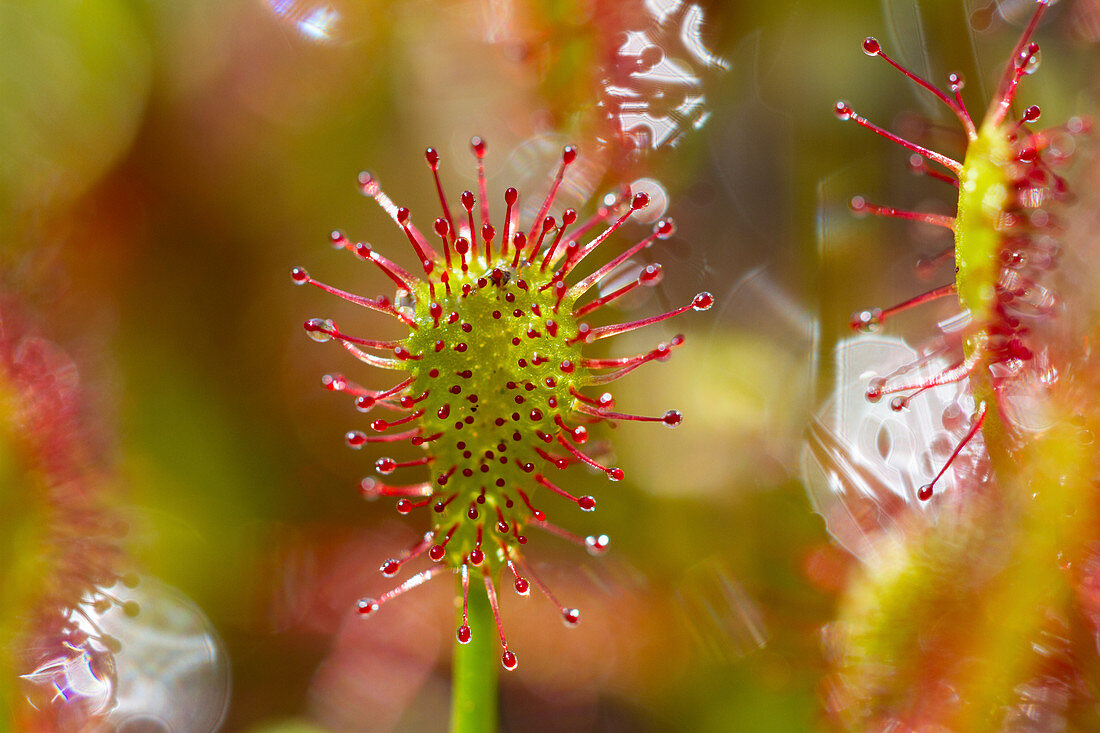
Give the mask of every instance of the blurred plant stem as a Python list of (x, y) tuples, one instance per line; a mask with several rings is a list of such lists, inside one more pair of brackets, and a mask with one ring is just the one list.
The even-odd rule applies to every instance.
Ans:
[(0, 514), (3, 518), (2, 529), (4, 539), (0, 544), (0, 608), (4, 611), (0, 616), (0, 731), (6, 731), (13, 721), (17, 674), (13, 650), (20, 625), (20, 617), (25, 611), (17, 590), (18, 564), (20, 560), (17, 543), (26, 538), (26, 532), (22, 531), (21, 513), (18, 509), (20, 488), (25, 488), (25, 477), (18, 475), (18, 458), (14, 439), (17, 428), (15, 417), (15, 395), (0, 372)]
[[(453, 663), (451, 725), (451, 733), (492, 733), (497, 730), (497, 682), (499, 663), (493, 630), (496, 624), (486, 594), (475, 587), (469, 594), (468, 609), (468, 624), (474, 631), (468, 644), (461, 644), (456, 639)], [(462, 625), (462, 607), (458, 611), (459, 624)], [(459, 578), (458, 597), (462, 597), (462, 586)]]
[[(1072, 411), (1066, 410), (1057, 424), (1012, 455), (989, 454), (1003, 487), (1004, 516), (1020, 537), (1005, 563), (1009, 570), (994, 579), (983, 598), (982, 631), (974, 636), (975, 669), (959, 692), (971, 704), (963, 709), (956, 722), (964, 730), (988, 729), (988, 711), (1001, 709), (1012, 701), (1013, 693), (1036, 675), (1037, 655), (1024, 653), (1020, 640), (1040, 640), (1053, 611), (1071, 619), (1075, 594), (1075, 568), (1083, 563), (1095, 536), (1096, 507), (1095, 484), (1098, 468), (1095, 450), (1091, 447), (1091, 431), (1072, 419)], [(1055, 561), (1062, 567), (1062, 572), (1051, 572)], [(1096, 429), (1094, 413), (1085, 418)]]

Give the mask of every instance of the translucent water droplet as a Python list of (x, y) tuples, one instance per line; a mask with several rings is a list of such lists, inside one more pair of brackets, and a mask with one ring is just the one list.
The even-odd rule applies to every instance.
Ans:
[(1021, 68), (1025, 75), (1030, 75), (1035, 73), (1039, 68), (1041, 64), (1041, 53), (1037, 43), (1031, 43), (1028, 48), (1023, 51), (1016, 61), (1018, 67)]
[(358, 181), (361, 192), (367, 196), (375, 196), (381, 191), (380, 186), (376, 178), (369, 171), (361, 171), (358, 176)]
[(599, 535), (591, 535), (585, 538), (585, 544), (586, 548), (591, 555), (600, 555), (607, 551), (610, 541), (609, 535), (604, 534)]
[(324, 343), (332, 339), (332, 335), (336, 330), (336, 324), (330, 319), (311, 318), (305, 322), (304, 327), (308, 336), (315, 341), (320, 343)]

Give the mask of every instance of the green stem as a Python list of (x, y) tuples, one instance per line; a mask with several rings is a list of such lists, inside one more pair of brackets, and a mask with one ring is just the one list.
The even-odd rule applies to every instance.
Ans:
[[(497, 682), (499, 663), (495, 633), (495, 621), (486, 594), (477, 586), (476, 578), (471, 578), (471, 584), (475, 586), (469, 594), (468, 623), (473, 632), (470, 642), (464, 645), (455, 641), (452, 690), (451, 733), (493, 733), (497, 728)], [(463, 617), (459, 608), (459, 624)], [(459, 590), (461, 594), (461, 580)]]

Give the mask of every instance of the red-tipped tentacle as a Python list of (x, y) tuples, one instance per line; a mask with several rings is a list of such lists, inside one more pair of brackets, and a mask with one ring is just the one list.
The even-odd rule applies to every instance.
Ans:
[(597, 462), (593, 459), (580, 451), (566, 440), (563, 436), (559, 435), (557, 441), (579, 460), (596, 469), (606, 474), (611, 480), (616, 481), (622, 480), (624, 473), (621, 468), (613, 467), (606, 467)]
[(380, 418), (371, 422), (371, 429), (379, 433), (383, 432), (389, 428), (399, 426), (420, 418), (424, 413), (424, 409), (419, 409), (397, 420), (389, 421)]
[(297, 284), (310, 284), (330, 294), (335, 295), (345, 300), (377, 312), (396, 317), (411, 328), (418, 328), (414, 320), (400, 311), (396, 310), (386, 298), (372, 299), (357, 295), (334, 287), (312, 278), (304, 268), (294, 267), (291, 273), (292, 280)]
[(1038, 44), (1029, 43), (1049, 3), (1049, 0), (1038, 0), (1036, 10), (1016, 45), (1000, 81), (998, 91), (989, 114), (989, 124), (1000, 125), (1004, 120), (1013, 101), (1016, 89), (1021, 78), (1028, 73), (1028, 66), (1038, 51)]
[(380, 391), (368, 390), (353, 382), (348, 381), (341, 375), (327, 375), (322, 380), (323, 385), (332, 390), (346, 393), (358, 397), (357, 406), (360, 410), (367, 410), (376, 403), (393, 396), (410, 386), (416, 377), (409, 377), (398, 384), (386, 390)]
[(485, 173), (484, 160), (487, 149), (487, 144), (485, 140), (478, 136), (474, 136), (471, 140), (471, 147), (477, 161), (478, 193), (482, 226), (490, 226), (490, 219), (486, 177)]
[[(461, 264), (461, 270), (463, 273), (468, 272), (468, 265), (466, 255), (471, 249), (470, 242), (471, 241), (463, 237), (456, 238), (455, 247), (456, 251), (459, 255)], [(472, 259), (476, 259), (476, 253), (471, 253)]]
[(400, 206), (395, 213), (395, 219), (408, 239), (416, 254), (426, 276), (430, 276), (434, 266), (434, 262), (438, 259), (438, 255), (427, 241), (411, 222), (409, 209)]
[(911, 151), (919, 154), (941, 165), (950, 170), (957, 176), (962, 172), (962, 164), (944, 155), (917, 145), (876, 125), (858, 114), (846, 102), (838, 101), (835, 106), (835, 115), (842, 120), (850, 120)]
[(304, 330), (310, 334), (322, 334), (343, 341), (372, 348), (392, 351), (402, 343), (398, 341), (384, 341), (350, 336), (341, 332), (331, 319), (312, 318), (305, 321), (303, 325)]
[(537, 454), (546, 461), (559, 469), (564, 469), (569, 465), (570, 461), (566, 458), (550, 454), (536, 446), (534, 449)]
[(412, 292), (412, 282), (416, 279), (403, 268), (382, 255), (374, 251), (368, 243), (358, 242), (349, 248), (355, 255), (374, 264), (401, 289)]
[(495, 228), (488, 224), (484, 224), (481, 229), (482, 239), (485, 251), (485, 263), (488, 268), (492, 261), (492, 244), (495, 234)]
[(450, 243), (454, 238), (454, 227), (445, 219), (441, 218), (437, 218), (434, 223), (434, 230), (441, 240), (444, 252), (445, 266), (447, 270), (451, 270), (451, 260)]
[(980, 429), (986, 415), (986, 404), (983, 400), (979, 405), (969, 430), (956, 447), (939, 472), (930, 483), (921, 486), (918, 490), (918, 498), (925, 501), (932, 497), (935, 483), (942, 477), (963, 449), (974, 437)]
[(388, 457), (379, 458), (375, 463), (376, 471), (382, 475), (388, 475), (399, 468), (405, 468), (431, 464), (434, 460), (434, 456), (425, 456), (425, 457), (403, 462), (399, 462), (392, 458)]
[(548, 232), (556, 227), (556, 220), (551, 216), (546, 216), (543, 220), (541, 229), (536, 231), (539, 235), (537, 240), (533, 241), (530, 251), (527, 256), (528, 261), (533, 264), (535, 261), (536, 256), (542, 245)]
[(536, 520), (541, 521), (545, 520), (545, 513), (534, 506), (525, 492), (521, 489), (517, 487), (516, 490), (524, 504), (531, 513), (532, 517)]
[(385, 593), (377, 599), (369, 598), (363, 598), (358, 603), (358, 610), (361, 615), (366, 616), (376, 612), (385, 603), (390, 601), (406, 592), (423, 584), (449, 569), (444, 566), (435, 566), (412, 576), (400, 585)]
[(362, 259), (370, 261), (376, 265), (391, 279), (402, 289), (408, 291), (412, 289), (410, 284), (414, 279), (411, 275), (398, 265), (373, 251), (370, 244), (363, 242), (352, 243), (347, 237), (345, 233), (339, 230), (334, 230), (330, 235), (330, 241), (334, 247), (345, 249)]
[(563, 179), (567, 167), (576, 159), (577, 153), (575, 146), (569, 145), (563, 149), (561, 160), (547, 195), (532, 223), (531, 228), (527, 236), (528, 240), (533, 239), (541, 223), (549, 211)]
[(601, 339), (638, 329), (676, 316), (689, 310), (704, 311), (709, 309), (713, 304), (713, 296), (707, 292), (703, 292), (696, 295), (689, 304), (662, 314), (627, 323), (604, 326), (590, 329), (584, 340), (589, 343)]
[(398, 558), (390, 558), (383, 562), (380, 567), (380, 572), (387, 577), (393, 577), (397, 575), (402, 565), (424, 553), (430, 545), (434, 536), (433, 531), (427, 531), (419, 542), (405, 552)]
[(602, 419), (647, 422), (660, 422), (671, 427), (679, 425), (682, 420), (682, 414), (676, 410), (668, 410), (661, 416), (645, 416), (601, 410), (582, 403), (574, 404), (574, 409), (581, 413)]
[(654, 285), (659, 282), (662, 276), (660, 264), (648, 265), (641, 271), (636, 279), (607, 294), (596, 299), (574, 310), (573, 314), (574, 318), (581, 318), (625, 295), (641, 285)]
[[(590, 375), (586, 381), (586, 385), (602, 385), (610, 383), (623, 377), (643, 365), (651, 361), (662, 358), (661, 350), (655, 349), (630, 360), (626, 365), (612, 372), (598, 375)], [(682, 337), (677, 336), (673, 341), (679, 339), (682, 341)]]
[(885, 322), (888, 318), (910, 309), (943, 297), (953, 295), (958, 291), (955, 282), (950, 284), (928, 291), (887, 309), (874, 308), (857, 312), (850, 320), (850, 325), (854, 330), (867, 331)]
[(508, 244), (511, 235), (512, 227), (512, 216), (518, 200), (518, 191), (513, 187), (509, 187), (504, 194), (504, 198), (506, 205), (506, 213), (503, 233), (501, 239), (501, 255), (506, 257)]
[(557, 599), (546, 584), (542, 581), (528, 564), (524, 561), (522, 557), (517, 556), (516, 560), (527, 576), (534, 581), (540, 591), (558, 610), (564, 623), (570, 627), (575, 627), (579, 622), (580, 614), (578, 609), (566, 607)]
[(490, 606), (497, 628), (502, 650), (502, 666), (507, 670), (513, 670), (519, 665), (515, 654), (509, 650), (501, 618), (497, 594), (488, 568), (483, 568), (482, 573)]
[(893, 218), (916, 221), (942, 227), (954, 232), (956, 222), (955, 217), (951, 216), (897, 209), (867, 202), (864, 197), (856, 195), (849, 202), (851, 210), (857, 214), (869, 214), (886, 218)]
[(517, 595), (524, 596), (529, 595), (530, 589), (529, 581), (520, 575), (515, 564), (509, 555), (507, 544), (503, 542), (499, 542), (501, 548), (506, 558), (507, 566), (514, 576), (514, 588)]
[(469, 626), (469, 571), (467, 566), (464, 562), (459, 569), (462, 585), (463, 612), (462, 623), (456, 633), (456, 638), (460, 644), (465, 644), (469, 643), (472, 637), (472, 631)]
[(971, 118), (965, 112), (961, 102), (951, 98), (944, 92), (923, 78), (913, 73), (882, 51), (880, 43), (874, 37), (869, 37), (864, 40), (862, 45), (864, 52), (871, 56), (878, 56), (911, 80), (932, 93), (946, 105), (956, 116), (965, 128), (968, 138), (972, 140), (977, 139), (977, 132)]
[(514, 252), (511, 265), (513, 269), (518, 267), (522, 256), (526, 247), (527, 241), (526, 235), (522, 232), (517, 232), (513, 235), (512, 244)]
[(677, 348), (683, 344), (683, 335), (677, 335), (668, 343), (662, 343), (647, 352), (627, 357), (622, 357), (602, 359), (582, 359), (582, 365), (590, 369), (611, 368), (616, 368), (644, 363), (655, 358), (660, 359), (667, 358), (673, 349)]
[[(436, 259), (438, 255), (423, 236), (411, 222), (407, 222), (408, 210), (403, 207), (399, 207), (385, 194), (377, 180), (368, 172), (360, 172), (359, 177), (360, 187), (364, 194), (372, 197), (391, 219), (406, 233), (422, 261), (426, 259)], [(402, 215), (404, 215), (406, 222), (401, 221)]]
[(467, 214), (469, 233), (468, 243), (471, 248), (471, 258), (476, 260), (477, 256), (477, 229), (474, 221), (473, 210), (475, 204), (475, 200), (472, 192), (467, 190), (462, 193), (461, 198), (461, 203)]
[(586, 537), (582, 537), (547, 521), (532, 521), (530, 525), (584, 549), (593, 555), (599, 555), (606, 551), (610, 541), (608, 535), (590, 535)]
[(548, 263), (554, 261), (556, 257), (556, 252), (565, 230), (577, 220), (577, 212), (571, 208), (565, 210), (562, 215), (562, 223), (558, 228), (553, 241), (543, 257), (540, 267), (540, 271), (545, 271)]
[(571, 288), (569, 294), (575, 299), (584, 293), (593, 285), (599, 282), (623, 263), (638, 252), (648, 247), (658, 238), (667, 238), (674, 230), (674, 224), (671, 219), (661, 219), (655, 225), (651, 234), (607, 263)]
[(604, 409), (609, 409), (613, 407), (615, 403), (613, 396), (608, 392), (603, 392), (599, 398), (593, 398), (581, 393), (574, 387), (570, 387), (570, 394), (577, 399), (587, 404)]
[(354, 344), (342, 339), (338, 339), (341, 346), (358, 360), (364, 363), (378, 368), (390, 370), (403, 370), (406, 368), (400, 359), (394, 359), (379, 357), (364, 351)]
[(444, 218), (448, 222), (452, 242), (455, 235), (455, 228), (453, 219), (443, 190), (438, 172), (439, 162), (439, 154), (434, 148), (428, 147), (425, 152), (425, 158), (431, 170)]
[(927, 163), (924, 157), (916, 153), (914, 153), (909, 156), (908, 164), (913, 173), (927, 176), (931, 178), (945, 182), (959, 189), (959, 184), (958, 180), (940, 171), (932, 169)]
[(433, 491), (430, 483), (425, 482), (409, 485), (396, 486), (383, 483), (371, 477), (364, 477), (360, 483), (360, 493), (364, 498), (373, 499), (381, 497), (412, 497), (421, 498), (431, 496)]
[(610, 203), (601, 204), (593, 215), (583, 222), (573, 234), (573, 238), (578, 240), (583, 237), (591, 230), (614, 217), (614, 212), (631, 198), (631, 193), (629, 187), (624, 186), (613, 198)]
[[(605, 241), (635, 212), (648, 206), (649, 196), (643, 192), (635, 195), (632, 199), (630, 208), (620, 216), (598, 236), (589, 243), (580, 248), (576, 255), (565, 262), (555, 275), (556, 278), (561, 279), (568, 275), (580, 262)], [(577, 232), (575, 238), (581, 235)]]
[[(430, 547), (428, 553), (430, 559), (434, 562), (438, 563), (442, 561), (446, 554), (446, 546), (451, 540), (459, 525), (455, 522), (449, 529), (442, 540)], [(442, 534), (442, 530), (436, 530), (435, 537), (437, 538)]]
[(406, 440), (412, 440), (420, 436), (420, 428), (400, 433), (383, 435), (369, 435), (361, 431), (348, 431), (345, 435), (345, 443), (350, 447), (354, 449), (361, 448), (364, 444), (375, 443), (400, 442)]
[(594, 498), (590, 496), (574, 496), (567, 491), (557, 486), (545, 478), (542, 474), (536, 473), (534, 479), (537, 483), (544, 487), (578, 505), (578, 507), (585, 511), (591, 511), (595, 509), (596, 502)]
[(866, 396), (868, 400), (874, 402), (879, 400), (884, 395), (893, 394), (958, 382), (966, 378), (972, 373), (983, 353), (982, 349), (976, 349), (965, 360), (931, 378), (920, 382), (891, 387), (886, 387), (886, 378), (880, 377), (872, 379), (867, 389)]

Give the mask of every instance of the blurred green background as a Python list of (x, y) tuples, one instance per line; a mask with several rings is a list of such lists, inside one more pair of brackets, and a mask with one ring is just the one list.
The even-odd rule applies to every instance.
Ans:
[[(228, 651), (233, 679), (225, 730), (440, 730), (447, 714), (452, 590), (444, 581), (405, 598), (368, 622), (351, 616), (354, 599), (389, 587), (375, 568), (423, 531), (414, 518), (403, 522), (387, 503), (363, 504), (356, 487), (380, 452), (346, 450), (341, 436), (366, 422), (347, 401), (320, 388), (320, 375), (338, 370), (373, 387), (387, 387), (332, 346), (315, 346), (300, 331), (303, 318), (331, 315), (351, 333), (385, 338), (392, 324), (290, 285), (288, 268), (303, 264), (317, 278), (368, 296), (387, 290), (381, 274), (328, 247), (327, 233), (337, 226), (407, 266), (412, 255), (399, 231), (355, 188), (356, 173), (367, 167), (425, 229), (437, 206), (422, 149), (436, 146), (449, 192), (472, 186), (471, 134), (488, 138), (492, 200), (507, 186), (543, 187), (562, 143), (597, 151), (607, 105), (607, 54), (681, 3), (484, 0), (426, 2), (246, 0), (3, 0), (0, 17), (0, 288), (35, 313), (77, 362), (112, 444), (122, 510), (131, 522), (130, 549), (147, 572), (181, 589), (208, 615)], [(608, 532), (614, 550), (599, 561), (549, 536), (537, 536), (528, 555), (563, 599), (585, 612), (581, 628), (567, 632), (541, 598), (504, 598), (505, 621), (524, 663), (502, 679), (502, 726), (515, 731), (801, 731), (823, 726), (819, 638), (848, 565), (807, 503), (796, 469), (801, 433), (828, 378), (828, 353), (854, 309), (914, 295), (913, 261), (945, 243), (903, 224), (851, 220), (845, 202), (856, 192), (905, 208), (950, 203), (936, 183), (909, 174), (904, 152), (834, 118), (831, 105), (843, 96), (861, 113), (894, 129), (949, 122), (927, 97), (858, 47), (872, 33), (902, 61), (938, 80), (959, 69), (972, 81), (965, 94), (976, 111), (1016, 35), (1013, 3), (983, 23), (981, 3), (842, 0), (833, 2), (705, 2), (661, 37), (691, 77), (639, 86), (648, 114), (660, 119), (691, 90), (700, 111), (673, 120), (677, 142), (653, 146), (628, 172), (662, 182), (679, 233), (648, 252), (666, 265), (662, 288), (636, 305), (637, 318), (710, 289), (718, 305), (662, 329), (689, 339), (669, 363), (646, 367), (620, 384), (619, 405), (628, 412), (684, 411), (680, 429), (624, 424), (613, 438), (628, 480), (611, 486), (573, 468), (573, 491), (597, 495), (600, 510), (561, 522), (577, 533)], [(1080, 108), (1095, 35), (1091, 1), (1059, 4), (1044, 35), (1044, 72), (1025, 94), (1055, 121)], [(681, 30), (725, 63), (701, 61), (675, 42)], [(617, 168), (594, 168), (591, 184), (598, 195), (615, 183)], [(655, 334), (611, 345), (609, 354), (648, 347)], [(645, 235), (634, 225), (615, 247)]]

